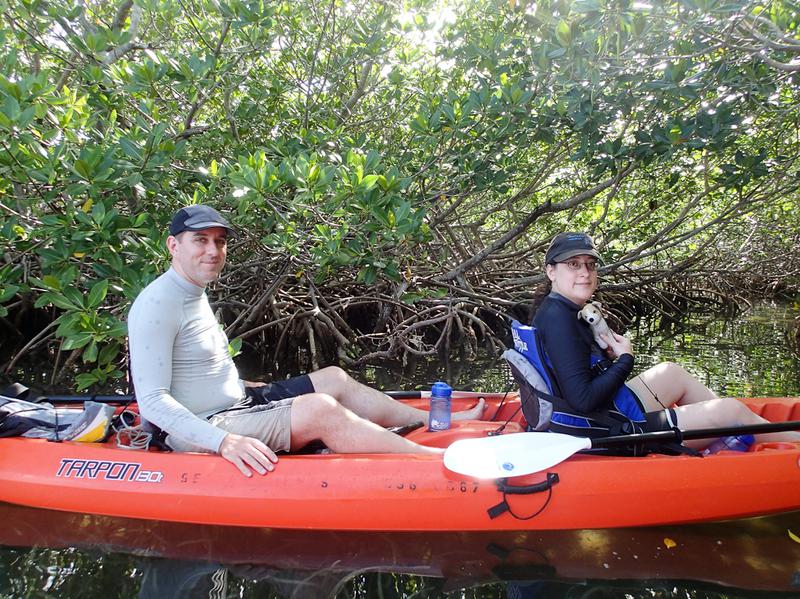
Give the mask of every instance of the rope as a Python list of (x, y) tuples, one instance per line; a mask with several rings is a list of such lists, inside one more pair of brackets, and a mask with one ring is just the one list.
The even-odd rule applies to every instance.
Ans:
[[(494, 436), (502, 434), (502, 433), (510, 421), (518, 414), (522, 407), (520, 402), (520, 406), (496, 429), (488, 433), (488, 436)], [(495, 421), (500, 411), (504, 405), (511, 390), (516, 382), (512, 380), (505, 392), (495, 412), (489, 421)]]
[[(116, 423), (111, 425), (117, 436), (116, 444), (118, 448), (125, 449), (144, 450), (148, 449), (153, 437), (152, 433), (145, 431), (142, 425), (134, 425), (137, 414), (127, 410), (123, 410), (119, 415)], [(125, 419), (130, 417), (130, 423)]]
[(638, 378), (646, 388), (652, 395), (657, 402), (662, 406), (662, 408), (666, 410), (667, 408), (660, 400), (657, 395), (647, 384), (641, 375), (640, 374), (637, 378)]

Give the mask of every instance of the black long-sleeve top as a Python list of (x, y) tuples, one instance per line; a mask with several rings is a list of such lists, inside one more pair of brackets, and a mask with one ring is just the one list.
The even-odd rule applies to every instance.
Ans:
[(562, 397), (572, 409), (581, 414), (586, 414), (602, 408), (610, 407), (613, 398), (633, 370), (634, 358), (631, 354), (623, 354), (604, 372), (598, 373), (591, 368), (591, 354), (606, 357), (603, 351), (594, 340), (588, 323), (578, 318), (577, 314), (581, 307), (557, 293), (551, 292), (544, 300), (534, 316), (533, 323), (537, 330), (545, 352), (551, 361), (557, 385)]

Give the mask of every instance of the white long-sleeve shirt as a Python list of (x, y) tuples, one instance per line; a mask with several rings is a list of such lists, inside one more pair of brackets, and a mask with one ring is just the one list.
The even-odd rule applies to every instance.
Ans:
[(244, 396), (244, 387), (235, 365), (228, 352), (228, 340), (213, 314), (204, 289), (191, 283), (170, 268), (141, 292), (134, 302), (128, 317), (128, 328), (132, 376), (141, 415), (174, 438), (212, 452), (217, 452), (227, 432), (210, 424), (205, 417), (230, 407)]

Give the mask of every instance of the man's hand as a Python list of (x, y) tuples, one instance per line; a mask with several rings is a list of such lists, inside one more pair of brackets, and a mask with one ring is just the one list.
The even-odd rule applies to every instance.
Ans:
[(259, 440), (254, 438), (228, 433), (219, 447), (219, 454), (224, 458), (232, 463), (247, 477), (252, 477), (252, 470), (261, 475), (273, 470), (278, 459), (277, 455), (267, 446)]
[(609, 331), (609, 334), (601, 334), (600, 336), (608, 345), (607, 352), (613, 360), (626, 353), (633, 356), (632, 344), (628, 338), (613, 331)]

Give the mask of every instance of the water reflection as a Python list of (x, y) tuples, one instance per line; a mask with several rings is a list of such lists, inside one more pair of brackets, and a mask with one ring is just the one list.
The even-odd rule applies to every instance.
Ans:
[(789, 532), (800, 533), (800, 513), (725, 523), (630, 529), (484, 533), (364, 533), (299, 531), (211, 526), (148, 521), (66, 513), (0, 504), (0, 544), (18, 548), (0, 553), (0, 584), (10, 597), (39, 595), (95, 597), (122, 596), (146, 598), (251, 596), (268, 597), (371, 597), (374, 586), (381, 585), (383, 596), (408, 596), (399, 586), (426, 590), (422, 596), (433, 597), (457, 589), (469, 589), (473, 597), (503, 597), (506, 593), (527, 591), (525, 596), (548, 597), (555, 587), (617, 587), (621, 593), (639, 588), (716, 589), (733, 586), (744, 594), (738, 595), (800, 592), (800, 547)]
[(736, 396), (783, 396), (800, 394), (800, 357), (794, 340), (795, 320), (799, 311), (796, 305), (762, 305), (747, 313), (728, 320), (718, 319), (712, 315), (696, 316), (676, 322), (663, 319), (641, 324), (634, 333), (637, 355), (637, 368), (642, 368), (664, 360), (678, 361), (721, 395)]

